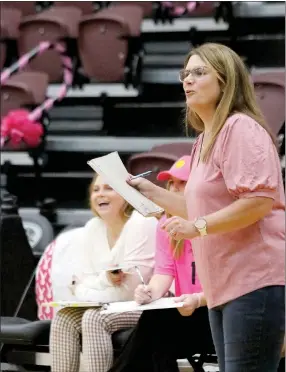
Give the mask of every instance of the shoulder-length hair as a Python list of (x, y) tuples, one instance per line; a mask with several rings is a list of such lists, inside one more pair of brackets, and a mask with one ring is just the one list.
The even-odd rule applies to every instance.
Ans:
[[(243, 113), (252, 118), (268, 132), (275, 144), (276, 142), (257, 103), (255, 95), (254, 87), (247, 69), (243, 61), (233, 50), (222, 44), (210, 43), (206, 43), (191, 50), (187, 56), (184, 65), (185, 69), (191, 56), (196, 55), (200, 57), (207, 65), (215, 71), (221, 88), (221, 96), (218, 102), (213, 121), (211, 137), (209, 142), (201, 154), (202, 161), (206, 161), (213, 147), (217, 137), (228, 117), (236, 113)], [(204, 131), (204, 123), (200, 118), (190, 107), (186, 107), (185, 118), (186, 130), (190, 126), (194, 128), (199, 133)]]

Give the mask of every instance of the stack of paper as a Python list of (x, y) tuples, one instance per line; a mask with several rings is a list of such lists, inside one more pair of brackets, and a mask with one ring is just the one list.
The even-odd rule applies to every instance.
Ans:
[(147, 198), (137, 190), (128, 184), (126, 181), (129, 175), (126, 169), (117, 152), (113, 152), (107, 155), (93, 159), (87, 162), (92, 169), (97, 173), (119, 194), (140, 213), (145, 217), (154, 215), (162, 213), (164, 210), (153, 202)]
[(89, 301), (65, 301), (47, 302), (42, 304), (41, 306), (48, 307), (88, 307), (101, 308), (101, 312), (106, 313), (119, 313), (133, 311), (139, 311), (159, 309), (178, 308), (183, 306), (183, 302), (175, 302), (175, 297), (164, 297), (150, 303), (149, 304), (139, 305), (134, 301), (117, 302), (109, 303), (104, 303)]
[(102, 310), (101, 311), (101, 312), (106, 313), (117, 313), (133, 311), (141, 311), (158, 309), (177, 308), (181, 307), (183, 306), (183, 302), (174, 302), (175, 298), (173, 297), (169, 297), (165, 298), (161, 298), (148, 304), (140, 305), (138, 305), (135, 301), (117, 302), (112, 303), (104, 305)]

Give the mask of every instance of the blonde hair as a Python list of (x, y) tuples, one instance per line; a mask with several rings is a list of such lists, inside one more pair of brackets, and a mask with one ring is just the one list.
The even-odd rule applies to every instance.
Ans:
[[(202, 151), (201, 158), (205, 162), (210, 154), (218, 135), (225, 123), (228, 117), (235, 113), (243, 113), (251, 117), (267, 131), (275, 144), (276, 142), (272, 133), (266, 122), (262, 113), (257, 103), (255, 95), (254, 87), (247, 69), (243, 61), (233, 50), (222, 44), (210, 43), (206, 43), (192, 50), (187, 56), (184, 65), (185, 69), (191, 56), (196, 55), (202, 59), (205, 63), (215, 70), (221, 89), (221, 95), (219, 99), (213, 120), (213, 130), (210, 137), (210, 141)], [(204, 123), (197, 114), (188, 107), (186, 107), (185, 118), (186, 131), (190, 125), (198, 132), (204, 132)]]
[[(183, 253), (185, 240), (184, 239), (178, 240), (173, 239), (175, 238), (170, 237), (169, 240), (170, 246), (173, 256), (175, 259), (179, 259), (182, 255)], [(166, 186), (166, 190), (170, 190), (170, 180), (169, 180)], [(168, 213), (166, 213), (166, 217), (168, 218), (172, 217), (172, 215)]]
[[(99, 217), (98, 213), (96, 211), (93, 207), (91, 201), (91, 195), (93, 191), (93, 189), (94, 183), (95, 183), (98, 176), (98, 174), (95, 174), (95, 175), (90, 183), (88, 190), (89, 206), (91, 210), (95, 216)], [(126, 216), (127, 220), (131, 216), (134, 209), (130, 204), (126, 202), (126, 205), (124, 210), (123, 212), (125, 218)]]

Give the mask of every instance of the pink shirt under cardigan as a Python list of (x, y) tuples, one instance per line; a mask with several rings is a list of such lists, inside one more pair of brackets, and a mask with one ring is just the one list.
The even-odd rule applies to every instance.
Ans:
[(193, 220), (197, 217), (207, 215), (220, 210), (241, 198), (262, 197), (272, 198), (275, 202), (272, 211), (262, 219), (248, 227), (227, 233), (211, 234), (204, 237), (198, 237), (192, 240), (192, 245), (198, 274), (210, 309), (263, 287), (274, 285), (285, 285), (285, 201), (280, 162), (276, 149), (269, 135), (261, 126), (248, 116), (243, 114), (234, 114), (227, 121), (219, 134), (210, 157), (207, 163), (199, 162), (199, 156), (203, 135), (199, 136), (192, 150), (191, 171), (185, 192), (189, 220)]
[(179, 296), (183, 294), (198, 293), (202, 291), (200, 283), (197, 274), (191, 245), (190, 241), (185, 241), (182, 255), (177, 259), (174, 258), (170, 245), (169, 235), (160, 227), (167, 217), (163, 216), (160, 221), (157, 227), (155, 265), (155, 274), (168, 275), (173, 277), (175, 282), (175, 295)]

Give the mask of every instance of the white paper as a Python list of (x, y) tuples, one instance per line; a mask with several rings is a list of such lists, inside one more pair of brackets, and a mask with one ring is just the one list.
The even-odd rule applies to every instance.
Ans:
[(124, 165), (117, 152), (113, 152), (101, 157), (95, 158), (87, 162), (90, 167), (97, 173), (102, 176), (105, 181), (119, 194), (140, 213), (144, 216), (150, 216), (158, 214), (163, 212), (164, 210), (153, 202), (147, 198), (136, 189), (129, 185), (126, 181), (129, 175)]
[(90, 301), (55, 301), (51, 302), (46, 302), (42, 304), (41, 305), (41, 306), (46, 307), (97, 307), (99, 308), (103, 306), (104, 304), (102, 303)]
[(104, 305), (102, 310), (100, 311), (103, 313), (117, 313), (133, 311), (137, 311), (150, 310), (159, 309), (178, 308), (183, 306), (183, 302), (177, 302), (177, 303), (174, 301), (175, 297), (168, 297), (164, 298), (161, 298), (148, 304), (140, 305), (138, 305), (135, 301), (117, 302), (112, 303)]

